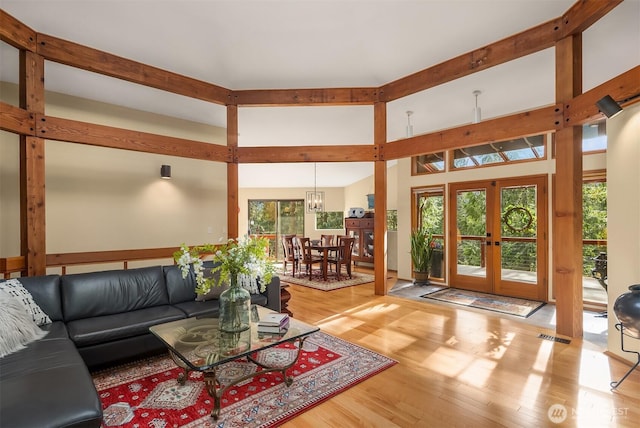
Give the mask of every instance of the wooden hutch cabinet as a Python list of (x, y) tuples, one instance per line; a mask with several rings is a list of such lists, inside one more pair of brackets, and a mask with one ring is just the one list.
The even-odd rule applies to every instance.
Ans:
[(366, 218), (345, 218), (345, 222), (346, 234), (355, 238), (352, 256), (352, 261), (359, 262), (374, 263), (374, 219), (365, 217)]

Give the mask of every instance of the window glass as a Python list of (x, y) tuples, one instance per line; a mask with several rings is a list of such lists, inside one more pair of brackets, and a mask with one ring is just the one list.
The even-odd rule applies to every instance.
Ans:
[(545, 157), (545, 139), (543, 135), (525, 137), (504, 141), (490, 143), (472, 147), (453, 150), (453, 168), (465, 168), (504, 163), (520, 161), (535, 160), (540, 159)]
[(606, 264), (607, 252), (607, 185), (604, 172), (584, 178), (583, 189), (583, 270), (583, 301), (606, 305), (608, 299), (606, 290), (607, 278)]
[(415, 175), (426, 174), (441, 172), (445, 171), (445, 152), (440, 152), (438, 153), (426, 154), (412, 157), (413, 171), (411, 172)]
[(390, 231), (397, 231), (397, 210), (387, 210), (387, 230)]
[(583, 152), (587, 152), (602, 151), (606, 150), (607, 146), (606, 124), (606, 120), (604, 120), (599, 122), (591, 124), (587, 124), (583, 126), (583, 135), (582, 137), (583, 141), (582, 148)]
[(431, 271), (431, 277), (444, 280), (446, 271), (444, 254), (445, 242), (445, 207), (444, 186), (433, 187), (418, 189), (414, 190), (416, 208), (415, 211), (417, 217), (413, 221), (414, 227), (424, 227), (432, 233), (434, 238), (434, 248), (432, 256)]
[(302, 236), (304, 235), (304, 200), (248, 200), (248, 214), (249, 234), (261, 236), (270, 240), (270, 254), (279, 260), (283, 255), (282, 245), (277, 244), (281, 242), (281, 237), (286, 234), (296, 234)]

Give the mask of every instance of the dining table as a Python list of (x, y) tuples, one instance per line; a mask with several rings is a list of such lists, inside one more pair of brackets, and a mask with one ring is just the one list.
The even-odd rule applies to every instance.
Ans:
[(320, 242), (312, 241), (310, 247), (311, 249), (322, 253), (323, 258), (322, 259), (322, 266), (323, 280), (326, 281), (328, 280), (328, 260), (330, 251), (336, 251), (339, 249), (339, 245), (335, 244), (326, 244), (320, 241)]

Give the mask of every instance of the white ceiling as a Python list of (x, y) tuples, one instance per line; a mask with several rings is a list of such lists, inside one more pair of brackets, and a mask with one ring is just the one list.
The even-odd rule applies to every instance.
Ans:
[[(2, 9), (38, 31), (235, 90), (250, 89), (356, 87), (379, 86), (558, 17), (570, 8), (574, 0), (112, 0), (0, 0)], [(478, 100), (485, 119), (554, 103), (554, 50), (550, 49), (387, 104), (389, 142), (405, 136), (406, 111), (411, 109), (414, 135), (471, 122), (474, 89), (483, 91)], [(371, 106), (333, 107), (239, 108), (239, 142), (240, 146), (371, 144), (373, 137), (373, 110)], [(226, 108), (46, 62), (46, 89), (214, 125), (226, 127)], [(585, 91), (635, 66), (640, 64), (640, 0), (627, 0), (584, 33), (584, 86)], [(313, 165), (240, 165), (240, 187), (309, 187), (313, 185)], [(344, 186), (372, 174), (372, 163), (318, 164), (318, 187)], [(17, 82), (17, 53), (2, 42), (0, 80)], [(293, 186), (289, 178), (294, 167), (297, 180)], [(286, 167), (287, 175), (279, 174)]]

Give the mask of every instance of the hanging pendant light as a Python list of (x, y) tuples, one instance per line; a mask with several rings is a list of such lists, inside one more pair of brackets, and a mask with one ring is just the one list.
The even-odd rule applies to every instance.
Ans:
[(475, 90), (474, 89), (473, 94), (475, 97), (475, 106), (473, 110), (473, 119), (472, 123), (476, 124), (480, 122), (481, 120), (481, 109), (478, 105), (478, 97), (481, 93), (481, 91), (479, 90)]
[(408, 138), (412, 137), (413, 135), (413, 129), (410, 118), (413, 113), (413, 111), (406, 111), (407, 117), (406, 136)]
[(306, 191), (306, 209), (307, 213), (320, 212), (324, 211), (324, 191), (317, 191), (317, 163), (314, 163), (314, 191)]

